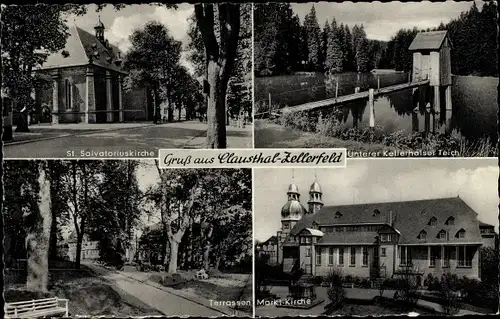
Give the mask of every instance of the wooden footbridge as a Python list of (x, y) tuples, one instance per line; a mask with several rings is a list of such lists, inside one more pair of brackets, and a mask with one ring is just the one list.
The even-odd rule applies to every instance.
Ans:
[(429, 85), (430, 80), (421, 80), (423, 81), (418, 81), (389, 86), (378, 89), (370, 89), (366, 91), (356, 93), (333, 98), (330, 98), (322, 100), (284, 108), (280, 109), (279, 112), (284, 115), (297, 112), (312, 111), (327, 107), (331, 107), (344, 104), (349, 102), (366, 99), (372, 101), (376, 97), (395, 92), (412, 88), (420, 88), (418, 87)]

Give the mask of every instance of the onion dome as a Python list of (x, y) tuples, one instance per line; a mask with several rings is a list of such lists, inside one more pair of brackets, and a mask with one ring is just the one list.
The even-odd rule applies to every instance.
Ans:
[(315, 181), (310, 187), (310, 191), (308, 192), (313, 193), (322, 193), (321, 188), (318, 182)]
[(299, 190), (297, 186), (298, 185), (296, 185), (292, 183), (293, 184), (290, 184), (288, 189), (287, 194), (299, 194)]
[(299, 220), (308, 212), (306, 208), (298, 201), (296, 200), (290, 200), (282, 207), (281, 214), (282, 218), (285, 219)]

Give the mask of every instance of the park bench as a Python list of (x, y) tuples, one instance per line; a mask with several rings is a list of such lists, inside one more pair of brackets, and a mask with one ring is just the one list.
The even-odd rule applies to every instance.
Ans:
[(5, 318), (27, 318), (46, 317), (50, 317), (57, 314), (61, 314), (68, 318), (68, 299), (61, 299), (54, 297), (55, 298), (50, 298), (27, 301), (15, 302), (9, 303), (5, 303), (4, 308), (5, 314)]

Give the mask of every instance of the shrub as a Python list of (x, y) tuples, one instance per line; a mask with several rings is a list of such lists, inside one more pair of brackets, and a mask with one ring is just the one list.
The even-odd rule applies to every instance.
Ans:
[(457, 293), (460, 287), (458, 277), (454, 274), (446, 273), (442, 275), (439, 290), (440, 302), (443, 312), (447, 315), (456, 315), (459, 311), (458, 301), (458, 297)]
[(342, 284), (344, 280), (341, 270), (337, 268), (331, 268), (328, 274), (324, 280), (326, 282), (330, 284), (330, 286), (342, 286)]
[(366, 288), (370, 288), (371, 286), (371, 281), (367, 278), (362, 278), (359, 284), (361, 286), (359, 287)]
[(344, 282), (347, 283), (353, 283), (353, 276), (351, 275), (346, 275), (344, 278)]
[(334, 309), (338, 309), (342, 307), (344, 303), (346, 296), (346, 292), (342, 285), (334, 285), (329, 287), (327, 293), (328, 297), (331, 302), (332, 303), (328, 306)]
[(410, 267), (404, 267), (396, 274), (398, 281), (394, 299), (403, 301), (404, 306), (414, 307), (416, 304), (419, 298), (417, 291), (418, 287), (417, 288), (416, 272)]
[(314, 276), (310, 281), (312, 284), (319, 285), (323, 282), (323, 277), (319, 276)]

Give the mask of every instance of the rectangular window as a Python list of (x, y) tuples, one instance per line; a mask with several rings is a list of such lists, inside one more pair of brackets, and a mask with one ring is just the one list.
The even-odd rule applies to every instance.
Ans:
[(306, 243), (309, 243), (307, 244), (311, 243), (311, 237), (306, 237)]
[(350, 250), (350, 264), (351, 266), (355, 266), (356, 262), (356, 247), (351, 247)]
[(328, 263), (329, 265), (333, 265), (334, 263), (334, 249), (335, 248), (331, 247), (329, 249), (329, 256)]
[(431, 247), (430, 248), (430, 255), (429, 266), (431, 267), (435, 267), (437, 258), (438, 259), (440, 259), (440, 247), (435, 246)]
[(450, 247), (443, 247), (443, 260), (442, 258), (443, 263), (443, 267), (449, 267), (450, 265), (450, 257), (451, 253), (450, 251)]
[(289, 229), (289, 224), (288, 223), (284, 223), (283, 226), (284, 229)]
[(386, 257), (386, 248), (381, 248), (381, 255), (382, 257)]
[(411, 248), (407, 246), (401, 246), (400, 249), (400, 265), (404, 265), (408, 266), (412, 265), (412, 259), (411, 252)]
[(338, 251), (339, 251), (338, 259), (338, 263), (339, 265), (343, 265), (344, 263), (344, 249), (343, 247), (339, 247)]
[(306, 248), (305, 253), (306, 253), (306, 257), (310, 257), (311, 255), (311, 249), (310, 248)]
[(465, 238), (465, 232), (464, 231), (460, 231), (458, 234), (458, 238)]
[(344, 228), (342, 225), (341, 227), (336, 227), (335, 230), (336, 228), (336, 232), (344, 232)]
[(320, 266), (321, 264), (321, 247), (317, 247), (316, 254), (316, 265)]
[(363, 252), (362, 265), (364, 266), (368, 266), (368, 247), (362, 247), (363, 251), (362, 254)]
[(474, 254), (473, 247), (462, 246), (458, 246), (458, 266), (461, 267), (470, 267), (472, 266), (472, 262), (473, 254)]
[(443, 231), (439, 233), (439, 238), (441, 239), (445, 239), (446, 237), (446, 233), (447, 232)]

